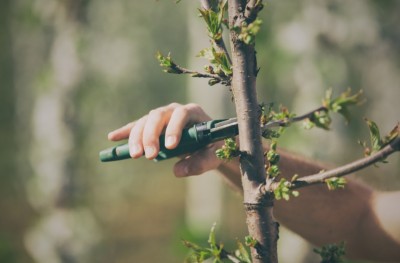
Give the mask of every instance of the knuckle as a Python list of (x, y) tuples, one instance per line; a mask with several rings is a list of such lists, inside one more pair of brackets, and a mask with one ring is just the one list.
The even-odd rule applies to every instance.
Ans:
[(164, 108), (159, 108), (151, 110), (150, 110), (148, 115), (150, 115), (148, 116), (152, 118), (156, 117), (160, 117), (162, 116), (166, 113), (166, 109)]
[(172, 103), (171, 103), (166, 107), (173, 109), (175, 109), (181, 107), (182, 105), (178, 103), (174, 102)]
[(175, 109), (175, 112), (180, 116), (187, 116), (189, 113), (189, 109), (186, 107), (182, 107), (184, 106), (180, 107), (179, 107)]
[(189, 111), (195, 113), (199, 113), (203, 111), (200, 105), (199, 105), (195, 103), (190, 103), (186, 105), (186, 107), (188, 110)]

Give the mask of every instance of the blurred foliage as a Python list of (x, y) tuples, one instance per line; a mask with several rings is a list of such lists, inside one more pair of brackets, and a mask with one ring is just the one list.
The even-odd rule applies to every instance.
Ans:
[[(171, 168), (173, 161), (155, 164), (144, 160), (118, 162), (105, 165), (98, 162), (97, 152), (111, 144), (106, 140), (107, 132), (147, 113), (151, 109), (174, 101), (186, 103), (186, 78), (163, 74), (155, 57), (157, 50), (174, 53), (174, 60), (184, 63), (188, 55), (187, 18), (198, 14), (197, 6), (186, 0), (175, 6), (174, 1), (38, 0), (5, 0), (0, 11), (0, 77), (1, 81), (0, 112), (0, 165), (1, 173), (0, 196), (0, 262), (33, 262), (34, 253), (29, 248), (33, 230), (42, 228), (51, 219), (63, 215), (77, 229), (65, 233), (65, 243), (82, 236), (86, 243), (83, 247), (72, 246), (65, 251), (76, 253), (89, 262), (181, 262), (185, 251), (175, 247), (186, 232), (184, 225), (185, 181), (173, 179)], [(256, 43), (260, 70), (258, 84), (260, 101), (286, 105), (290, 111), (301, 114), (317, 107), (328, 87), (338, 94), (350, 88), (363, 90), (368, 102), (354, 111), (352, 120), (347, 126), (341, 118), (333, 119), (333, 132), (306, 131), (293, 127), (282, 136), (281, 144), (311, 157), (337, 164), (360, 157), (357, 139), (369, 138), (362, 117), (374, 118), (385, 133), (399, 120), (396, 108), (400, 94), (399, 80), (400, 34), (398, 29), (400, 2), (395, 0), (375, 1), (371, 0), (289, 1), (270, 0), (261, 13), (263, 24), (258, 30)], [(223, 222), (218, 222), (227, 241), (244, 235), (245, 229), (240, 198), (226, 190)], [(377, 170), (370, 168), (362, 178), (380, 189), (399, 189), (399, 156), (388, 158), (389, 164), (381, 167), (379, 173), (387, 175), (383, 178), (375, 175)]]

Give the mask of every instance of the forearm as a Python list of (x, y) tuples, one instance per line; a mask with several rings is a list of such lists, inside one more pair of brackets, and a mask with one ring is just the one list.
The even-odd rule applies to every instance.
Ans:
[[(375, 194), (370, 188), (352, 179), (348, 179), (345, 189), (329, 191), (325, 185), (315, 185), (300, 189), (300, 196), (289, 201), (276, 201), (274, 209), (275, 216), (282, 224), (317, 246), (345, 241), (347, 254), (350, 257), (359, 259), (363, 258), (375, 260), (400, 260), (400, 244), (388, 235), (388, 230), (382, 227), (379, 218), (383, 217), (381, 211), (376, 211), (373, 206)], [(313, 161), (312, 162), (296, 155), (281, 151), (281, 159), (280, 163), (282, 174), (285, 178), (290, 178), (295, 174), (303, 176), (319, 172), (324, 166)], [(222, 164), (218, 169), (234, 188), (241, 191), (240, 173), (237, 160)]]

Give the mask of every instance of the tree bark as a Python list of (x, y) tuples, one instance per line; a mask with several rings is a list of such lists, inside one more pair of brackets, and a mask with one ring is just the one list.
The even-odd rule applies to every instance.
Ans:
[(248, 229), (250, 236), (257, 240), (257, 244), (251, 250), (253, 262), (277, 262), (277, 252), (278, 224), (273, 217), (273, 195), (264, 194), (261, 190), (266, 180), (265, 175), (263, 151), (261, 138), (259, 105), (257, 99), (256, 85), (257, 67), (254, 45), (248, 45), (238, 40), (237, 33), (232, 28), (236, 25), (240, 25), (244, 19), (244, 11), (246, 8), (246, 1), (234, 0), (229, 0), (229, 22), (231, 29), (230, 38), (231, 44), (233, 73), (232, 88), (234, 96), (239, 128), (240, 151), (242, 152), (240, 160), (240, 164), (244, 197), (244, 204), (246, 212)]

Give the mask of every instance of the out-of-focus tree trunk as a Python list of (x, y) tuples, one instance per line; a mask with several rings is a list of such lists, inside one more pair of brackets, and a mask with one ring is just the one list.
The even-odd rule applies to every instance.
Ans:
[(15, 119), (16, 113), (15, 109), (16, 105), (16, 95), (14, 89), (14, 67), (12, 53), (12, 42), (11, 38), (12, 32), (11, 23), (12, 11), (12, 0), (4, 0), (0, 9), (0, 111), (0, 190), (1, 194), (0, 203), (0, 262), (24, 262), (28, 261), (27, 253), (23, 253), (23, 241), (21, 237), (26, 229), (31, 212), (24, 198), (23, 190), (18, 183), (22, 179), (18, 176), (16, 163), (17, 153), (16, 126)]
[(26, 143), (22, 148), (25, 154), (28, 150), (32, 173), (27, 182), (27, 190), (29, 202), (39, 215), (39, 219), (26, 235), (25, 241), (28, 251), (37, 262), (87, 262), (91, 251), (98, 238), (98, 233), (95, 222), (87, 209), (79, 208), (74, 201), (77, 189), (74, 185), (76, 170), (74, 164), (74, 150), (76, 146), (76, 134), (75, 121), (77, 112), (74, 112), (74, 96), (80, 82), (82, 67), (78, 52), (78, 47), (81, 34), (78, 19), (81, 10), (80, 1), (75, 1), (71, 4), (65, 1), (35, 1), (31, 6), (21, 1), (15, 1), (15, 13), (23, 13), (24, 9), (31, 9), (31, 16), (35, 18), (37, 23), (41, 23), (39, 29), (30, 23), (25, 26), (38, 30), (32, 39), (22, 34), (14, 36), (16, 43), (14, 50), (18, 72), (21, 77), (17, 82), (18, 104), (20, 126), (32, 130), (29, 141), (23, 138), (26, 133), (21, 133), (21, 141)]

